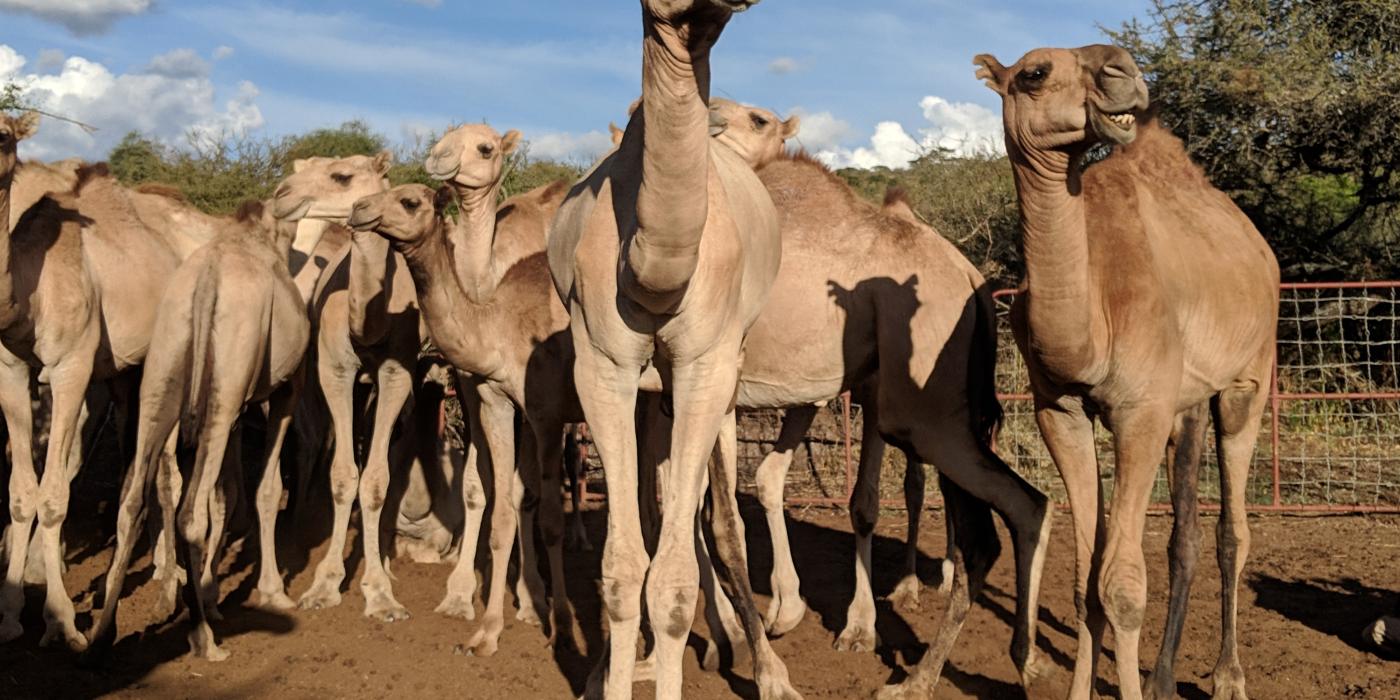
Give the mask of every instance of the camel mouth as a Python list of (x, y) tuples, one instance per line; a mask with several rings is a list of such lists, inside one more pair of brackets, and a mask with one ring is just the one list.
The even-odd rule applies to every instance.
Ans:
[(1137, 117), (1134, 110), (1130, 110), (1115, 112), (1107, 112), (1091, 106), (1090, 111), (1091, 123), (1094, 131), (1102, 140), (1121, 145), (1132, 142), (1136, 137)]
[(297, 221), (306, 218), (314, 203), (313, 198), (303, 198), (293, 206), (288, 206), (287, 202), (280, 199), (274, 202), (274, 208), (273, 212), (274, 218), (287, 221)]
[(735, 13), (742, 12), (757, 4), (761, 0), (711, 0), (716, 4)]
[(356, 211), (351, 214), (346, 224), (351, 228), (357, 231), (370, 231), (377, 227), (382, 221), (382, 217), (366, 212)]
[(449, 169), (437, 170), (430, 168), (427, 169), (428, 175), (433, 179), (440, 182), (446, 182), (454, 180), (460, 172), (460, 165)]

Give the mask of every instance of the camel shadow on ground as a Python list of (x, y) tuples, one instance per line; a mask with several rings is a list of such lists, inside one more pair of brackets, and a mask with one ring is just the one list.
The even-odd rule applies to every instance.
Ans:
[[(1255, 606), (1274, 612), (1324, 634), (1335, 637), (1349, 646), (1365, 653), (1376, 653), (1377, 648), (1362, 639), (1362, 630), (1379, 616), (1396, 609), (1397, 593), (1365, 585), (1353, 578), (1334, 580), (1308, 579), (1282, 579), (1266, 574), (1257, 574), (1249, 577), (1248, 584), (1256, 594)], [(1399, 661), (1400, 657), (1385, 657)]]

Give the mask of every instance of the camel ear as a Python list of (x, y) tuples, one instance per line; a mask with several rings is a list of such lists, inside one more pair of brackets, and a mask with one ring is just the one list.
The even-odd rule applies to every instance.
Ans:
[(631, 102), (628, 108), (627, 112), (630, 118), (637, 110), (641, 105), (642, 101), (640, 97)]
[(383, 150), (374, 156), (373, 166), (376, 172), (382, 176), (386, 175), (392, 166), (393, 162), (393, 156), (391, 152), (387, 150)]
[(989, 54), (979, 54), (973, 59), (973, 64), (979, 67), (974, 77), (982, 79), (989, 88), (1001, 95), (1005, 96), (1005, 77), (1008, 70), (993, 56)]
[(783, 140), (787, 140), (796, 137), (800, 129), (801, 119), (799, 115), (793, 115), (781, 123), (781, 131)]
[(620, 146), (625, 132), (624, 130), (617, 126), (615, 122), (609, 122), (609, 128), (612, 144), (615, 146)]
[(519, 131), (512, 129), (505, 134), (502, 138), (501, 145), (501, 152), (503, 157), (508, 156), (515, 151), (521, 138), (521, 134)]
[(454, 193), (451, 185), (442, 185), (435, 191), (433, 203), (435, 212), (438, 216), (442, 216), (450, 203), (453, 201)]
[(31, 137), (37, 130), (40, 119), (39, 113), (35, 111), (28, 111), (19, 116), (14, 125), (15, 126), (14, 137), (17, 140), (21, 140)]
[(300, 173), (310, 162), (306, 159), (295, 159), (292, 163), (292, 169), (293, 173)]

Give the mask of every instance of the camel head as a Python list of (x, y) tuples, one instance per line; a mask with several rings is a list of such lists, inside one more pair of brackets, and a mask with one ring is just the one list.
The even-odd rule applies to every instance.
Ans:
[(502, 136), (486, 124), (467, 124), (451, 130), (434, 145), (425, 163), (426, 171), (435, 179), (466, 189), (480, 189), (495, 185), (502, 177), (505, 160), (517, 148), (521, 134), (513, 129)]
[(37, 130), (40, 115), (32, 110), (17, 116), (12, 116), (0, 114), (0, 178), (8, 177), (14, 170), (18, 163), (17, 148), (18, 142), (32, 136)]
[(794, 116), (784, 121), (774, 112), (720, 98), (713, 98), (710, 103), (710, 135), (735, 151), (753, 168), (757, 169), (775, 160), (782, 154), (785, 141), (796, 136), (800, 127), (800, 117)]
[(357, 231), (372, 231), (389, 240), (396, 248), (413, 245), (437, 230), (447, 207), (455, 198), (450, 186), (445, 185), (436, 189), (420, 184), (404, 184), (386, 191), (364, 197), (355, 202), (347, 224)]
[(274, 193), (273, 213), (277, 218), (289, 220), (314, 219), (344, 221), (357, 199), (388, 189), (387, 174), (392, 164), (392, 155), (386, 150), (374, 156), (355, 155), (343, 158), (315, 157), (293, 161), (293, 174), (283, 180)]
[(691, 17), (708, 16), (722, 16), (722, 21), (727, 21), (728, 17), (734, 13), (744, 11), (757, 4), (761, 0), (642, 0), (642, 5), (645, 12), (659, 20), (678, 23), (691, 21)]
[(1002, 97), (1004, 126), (1008, 146), (1025, 153), (1062, 151), (1077, 155), (1097, 143), (1126, 144), (1136, 137), (1136, 115), (1148, 107), (1148, 92), (1142, 73), (1127, 50), (1107, 45), (1091, 45), (1075, 49), (1042, 48), (1031, 51), (1010, 67), (1005, 67), (995, 58), (984, 53), (973, 60), (979, 67), (976, 75)]

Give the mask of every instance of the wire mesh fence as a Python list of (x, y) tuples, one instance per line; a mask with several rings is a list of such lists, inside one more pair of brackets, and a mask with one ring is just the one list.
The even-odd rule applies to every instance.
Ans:
[[(1246, 487), (1250, 504), (1256, 509), (1291, 511), (1400, 511), (1400, 282), (1285, 284), (1281, 288), (1276, 377)], [(794, 459), (787, 478), (786, 493), (789, 505), (843, 505), (848, 498), (860, 452), (861, 409), (839, 398), (822, 409)], [(1006, 415), (997, 450), (1011, 466), (1057, 501), (1064, 503), (1063, 485), (1036, 428), (1025, 365), (1014, 344), (1007, 315), (1015, 293), (1008, 290), (997, 294), (1000, 339), (996, 381)], [(739, 427), (740, 488), (753, 494), (756, 469), (779, 436), (781, 411), (741, 411)], [(888, 507), (901, 505), (905, 456), (888, 448), (882, 462), (881, 498)], [(1201, 467), (1200, 495), (1207, 504), (1219, 501), (1219, 484), (1214, 439), (1208, 439)], [(1107, 431), (1096, 425), (1100, 472), (1107, 494), (1112, 492), (1113, 456)], [(1165, 504), (1170, 499), (1164, 469), (1160, 469), (1153, 493), (1154, 503)], [(589, 478), (601, 481), (601, 465), (593, 458)], [(929, 504), (937, 503), (936, 488), (929, 493)]]

